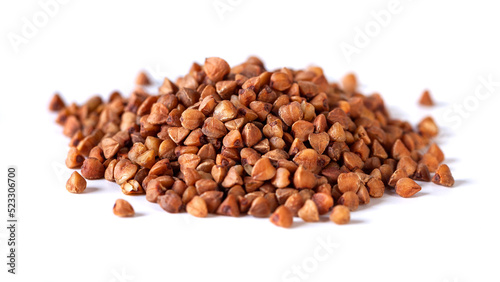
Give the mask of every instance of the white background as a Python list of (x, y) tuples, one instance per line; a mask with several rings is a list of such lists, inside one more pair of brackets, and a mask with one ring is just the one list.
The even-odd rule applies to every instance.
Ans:
[[(0, 210), (2, 219), (6, 216), (6, 166), (18, 166), (19, 231), (18, 276), (7, 275), (5, 263), (7, 234), (4, 226), (0, 230), (0, 281), (351, 281), (421, 281), (434, 282), (499, 281), (498, 265), (500, 261), (498, 158), (499, 85), (494, 86), (488, 97), (474, 98), (476, 88), (486, 95), (480, 77), (500, 82), (499, 7), (486, 1), (400, 1), (398, 10), (379, 31), (374, 29), (369, 41), (347, 60), (340, 47), (343, 42), (353, 45), (357, 27), (363, 31), (374, 19), (373, 14), (387, 9), (390, 1), (212, 1), (71, 1), (59, 7), (49, 19), (18, 46), (13, 45), (9, 38), (21, 36), (25, 18), (30, 22), (44, 10), (37, 1), (2, 1), (0, 9), (0, 69), (1, 93), (0, 108), (2, 186)], [(185, 74), (193, 61), (202, 63), (206, 57), (221, 56), (234, 66), (250, 55), (259, 55), (270, 70), (282, 66), (301, 68), (314, 64), (322, 66), (331, 80), (338, 81), (346, 72), (356, 71), (366, 93), (378, 92), (382, 94), (395, 117), (406, 119), (415, 124), (426, 115), (432, 115), (443, 128), (437, 141), (445, 153), (456, 180), (455, 188), (447, 188), (426, 183), (415, 197), (404, 199), (390, 193), (353, 213), (351, 225), (339, 226), (327, 221), (314, 224), (302, 224), (298, 219), (290, 230), (275, 227), (265, 219), (212, 217), (204, 219), (168, 214), (142, 197), (127, 197), (138, 213), (137, 217), (124, 219), (113, 216), (111, 209), (116, 198), (125, 198), (117, 185), (103, 181), (89, 181), (86, 194), (74, 195), (66, 192), (65, 183), (70, 171), (63, 169), (68, 140), (53, 121), (56, 116), (47, 112), (48, 101), (55, 91), (60, 91), (66, 101), (84, 102), (92, 94), (108, 95), (115, 88), (128, 95), (133, 88), (136, 73), (141, 69), (149, 70), (158, 80), (167, 75), (172, 79)], [(417, 106), (418, 96), (428, 87), (439, 105), (430, 110)], [(452, 106), (467, 103), (466, 116), (461, 117)], [(225, 12), (218, 12), (213, 3), (232, 7)], [(322, 247), (321, 241), (332, 243), (331, 253)], [(294, 267), (302, 270), (302, 277), (292, 273)]]

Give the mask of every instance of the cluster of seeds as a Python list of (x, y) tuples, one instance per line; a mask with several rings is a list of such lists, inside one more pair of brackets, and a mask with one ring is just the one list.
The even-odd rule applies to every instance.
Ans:
[[(356, 77), (352, 74), (345, 75), (340, 84), (328, 82), (321, 68), (313, 67), (303, 70), (282, 69), (267, 71), (259, 58), (251, 57), (245, 62), (232, 68), (221, 58), (207, 58), (203, 66), (194, 63), (189, 72), (174, 83), (166, 78), (155, 94), (148, 93), (146, 85), (151, 85), (147, 75), (141, 73), (137, 79), (138, 86), (128, 99), (117, 92), (112, 93), (106, 102), (97, 96), (90, 98), (84, 105), (65, 104), (58, 94), (50, 102), (50, 110), (58, 112), (56, 122), (63, 126), (63, 134), (71, 138), (66, 164), (71, 169), (81, 168), (81, 175), (75, 171), (67, 183), (68, 192), (81, 193), (86, 187), (86, 179), (104, 179), (117, 183), (125, 195), (145, 195), (147, 200), (158, 205), (169, 213), (187, 212), (195, 217), (206, 217), (209, 213), (236, 217), (246, 213), (256, 217), (269, 217), (271, 222), (282, 227), (291, 227), (295, 215), (308, 222), (319, 221), (321, 215), (330, 214), (331, 221), (341, 225), (350, 221), (350, 212), (370, 202), (370, 198), (381, 198), (387, 189), (394, 189), (401, 197), (410, 197), (422, 189), (415, 181), (429, 181), (446, 186), (452, 186), (454, 181), (440, 148), (429, 140), (438, 134), (438, 128), (431, 117), (424, 118), (415, 129), (407, 122), (391, 118), (379, 94), (365, 95), (358, 92)], [(133, 216), (133, 208), (121, 198), (114, 206), (114, 213), (121, 216)], [(428, 91), (422, 104), (431, 104)]]

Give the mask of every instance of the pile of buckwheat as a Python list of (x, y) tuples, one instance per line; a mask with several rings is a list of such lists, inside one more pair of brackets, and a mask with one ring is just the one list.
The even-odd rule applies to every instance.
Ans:
[[(345, 75), (340, 84), (329, 83), (320, 67), (310, 67), (304, 70), (280, 69), (268, 72), (259, 58), (251, 57), (244, 63), (231, 68), (222, 58), (206, 58), (204, 65), (193, 64), (188, 74), (173, 82), (166, 78), (156, 93), (148, 93), (146, 86), (151, 84), (147, 74), (140, 73), (136, 82), (138, 86), (127, 99), (117, 92), (112, 93), (106, 102), (96, 95), (82, 105), (66, 105), (57, 93), (50, 102), (49, 110), (58, 112), (56, 122), (63, 126), (63, 134), (71, 138), (66, 164), (71, 169), (81, 168), (81, 175), (75, 170), (65, 186), (70, 193), (82, 193), (86, 187), (86, 180), (103, 179), (117, 183), (125, 195), (145, 195), (147, 200), (158, 205), (169, 213), (187, 212), (195, 217), (206, 217), (208, 213), (236, 217), (246, 213), (256, 217), (267, 217), (277, 226), (290, 227), (296, 215), (306, 222), (319, 221), (320, 216), (330, 213), (330, 220), (338, 224), (349, 223), (351, 211), (369, 203), (371, 198), (381, 198), (387, 189), (392, 189), (402, 197), (410, 197), (422, 189), (416, 181), (432, 182), (445, 186), (452, 186), (454, 181), (440, 148), (430, 140), (438, 134), (438, 128), (431, 117), (426, 117), (414, 128), (407, 122), (391, 118), (380, 95), (364, 95), (358, 92), (356, 77), (352, 74)], [(118, 198), (112, 211), (119, 216), (134, 216), (134, 210), (127, 201)], [(433, 105), (427, 90), (419, 103)]]

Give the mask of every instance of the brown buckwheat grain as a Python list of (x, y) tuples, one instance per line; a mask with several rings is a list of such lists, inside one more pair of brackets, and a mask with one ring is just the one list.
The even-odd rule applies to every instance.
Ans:
[[(444, 152), (432, 140), (440, 131), (432, 117), (426, 117), (415, 127), (404, 121), (391, 117), (380, 94), (366, 95), (360, 92), (356, 75), (348, 74), (337, 83), (329, 83), (320, 67), (297, 70), (286, 68), (268, 70), (260, 59), (252, 57), (243, 63), (232, 67), (223, 59), (211, 56), (201, 65), (194, 62), (188, 73), (173, 82), (166, 77), (156, 92), (150, 88), (156, 83), (145, 73), (140, 72), (136, 80), (136, 89), (127, 97), (114, 91), (106, 101), (95, 95), (82, 105), (65, 103), (58, 93), (49, 102), (49, 110), (57, 112), (56, 122), (63, 127), (63, 134), (71, 138), (66, 164), (71, 169), (81, 168), (82, 177), (76, 171), (67, 182), (67, 191), (80, 194), (86, 187), (86, 180), (105, 179), (118, 184), (125, 195), (145, 195), (146, 199), (170, 213), (186, 212), (199, 218), (214, 214), (237, 217), (245, 213), (257, 217), (268, 217), (273, 224), (286, 228), (292, 225), (294, 216), (308, 222), (320, 221), (321, 216), (329, 213), (330, 220), (338, 224), (348, 223), (352, 213), (361, 205), (369, 205), (370, 199), (382, 197), (386, 189), (393, 189), (402, 197), (410, 197), (422, 189), (414, 180), (431, 182), (450, 187), (455, 183), (448, 166), (443, 164)], [(113, 210), (117, 216), (133, 216), (133, 208), (124, 200), (117, 200)], [(419, 101), (423, 105), (433, 105), (432, 100), (427, 90)]]

